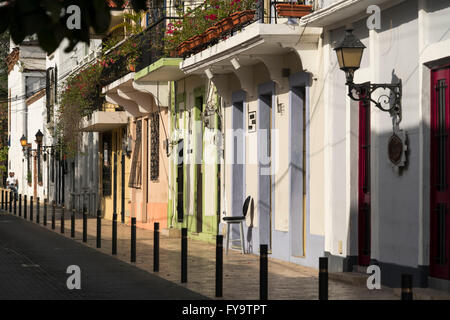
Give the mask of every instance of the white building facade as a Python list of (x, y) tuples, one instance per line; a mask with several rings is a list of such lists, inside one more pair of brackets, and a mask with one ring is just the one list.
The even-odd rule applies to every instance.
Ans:
[[(448, 145), (444, 134), (448, 131), (450, 39), (450, 4), (446, 1), (409, 0), (405, 1), (362, 1), (329, 1), (326, 6), (301, 19), (303, 25), (323, 28), (318, 57), (319, 70), (314, 76), (320, 89), (311, 94), (311, 104), (317, 106), (317, 117), (324, 130), (316, 147), (311, 153), (311, 163), (323, 163), (323, 174), (312, 178), (321, 181), (323, 192), (314, 206), (323, 216), (325, 235), (324, 251), (330, 258), (331, 269), (350, 271), (354, 265), (378, 264), (381, 268), (381, 280), (383, 284), (399, 286), (401, 273), (412, 273), (415, 285), (449, 288), (450, 273), (450, 232), (448, 211)], [(334, 48), (344, 36), (344, 31), (351, 24), (353, 33), (365, 46), (360, 69), (355, 72), (354, 83), (364, 82), (398, 84), (401, 80), (402, 92), (401, 100), (402, 115), (399, 127), (406, 136), (405, 163), (400, 166), (393, 165), (388, 156), (388, 144), (393, 132), (393, 123), (390, 114), (377, 109), (373, 103), (369, 106), (354, 101), (348, 97), (345, 75), (339, 68)], [(377, 101), (390, 91), (372, 92), (372, 99)], [(373, 10), (379, 10), (380, 25), (373, 24)], [(370, 5), (378, 5), (368, 12)]]

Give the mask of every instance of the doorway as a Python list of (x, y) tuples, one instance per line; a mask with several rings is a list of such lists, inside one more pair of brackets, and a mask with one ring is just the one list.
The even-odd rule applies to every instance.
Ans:
[(359, 106), (359, 135), (358, 148), (359, 152), (358, 171), (358, 264), (362, 266), (368, 266), (370, 262), (371, 246), (371, 208), (370, 185), (370, 145), (371, 141), (370, 110), (370, 101), (360, 101)]
[(450, 219), (449, 215), (450, 193), (450, 189), (449, 182), (450, 178), (448, 165), (450, 157), (450, 141), (449, 137), (450, 109), (450, 93), (449, 89), (450, 73), (450, 67), (432, 71), (431, 76), (431, 110), (430, 129), (431, 133), (430, 178), (430, 264), (430, 275), (437, 278), (450, 279), (450, 264), (449, 260), (450, 246)]
[(196, 220), (196, 232), (201, 233), (203, 229), (203, 179), (203, 122), (201, 122), (201, 114), (203, 111), (203, 96), (197, 96), (195, 99), (195, 106), (198, 117), (194, 118), (201, 123), (198, 124), (198, 130), (196, 140), (196, 149), (197, 153), (196, 162), (196, 200), (195, 204)]
[(259, 239), (260, 244), (267, 244), (271, 252), (272, 249), (272, 213), (273, 209), (272, 196), (272, 161), (271, 157), (272, 149), (272, 139), (271, 135), (272, 123), (272, 99), (274, 90), (273, 83), (260, 86), (260, 91), (258, 105), (259, 115), (257, 115), (258, 149), (258, 197), (259, 229)]

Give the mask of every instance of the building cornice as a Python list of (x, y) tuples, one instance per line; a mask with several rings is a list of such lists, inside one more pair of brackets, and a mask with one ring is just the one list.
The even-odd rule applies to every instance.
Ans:
[(16, 47), (12, 49), (12, 50), (8, 55), (5, 60), (6, 60), (6, 62), (8, 70), (8, 74), (11, 72), (18, 61), (19, 59), (19, 54), (20, 50), (19, 47)]
[(380, 6), (382, 9), (396, 5), (406, 0), (341, 0), (321, 9), (315, 11), (301, 18), (300, 21), (301, 25), (306, 25), (312, 27), (325, 27), (332, 26), (353, 18), (358, 17), (357, 21), (365, 16), (368, 6), (375, 5)]

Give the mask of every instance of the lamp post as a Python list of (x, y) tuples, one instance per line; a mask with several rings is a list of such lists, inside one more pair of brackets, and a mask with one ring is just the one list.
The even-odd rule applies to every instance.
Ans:
[[(28, 162), (30, 156), (36, 156), (37, 158), (39, 170), (38, 175), (40, 174), (40, 157), (42, 152), (46, 152), (47, 148), (51, 150), (51, 154), (53, 154), (53, 150), (54, 146), (44, 146), (42, 145), (43, 141), (43, 136), (44, 136), (40, 129), (39, 129), (35, 135), (37, 147), (36, 149), (32, 149), (31, 144), (28, 143), (27, 139), (24, 134), (20, 139), (20, 144), (21, 144), (24, 155), (27, 159)], [(46, 160), (45, 154), (44, 156), (44, 160)], [(27, 174), (28, 176), (28, 171)]]

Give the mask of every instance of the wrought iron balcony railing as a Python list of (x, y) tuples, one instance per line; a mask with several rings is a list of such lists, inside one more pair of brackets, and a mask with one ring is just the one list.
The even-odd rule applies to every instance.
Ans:
[[(139, 55), (135, 63), (134, 70), (129, 65), (129, 60), (127, 56), (122, 56), (114, 63), (103, 69), (101, 78), (102, 78), (101, 82), (102, 86), (107, 85), (133, 71), (138, 71), (157, 61), (165, 55), (164, 44), (164, 36), (166, 28), (166, 19), (173, 19), (162, 14), (152, 17), (153, 22), (141, 33), (137, 35), (131, 36), (128, 40), (136, 44), (139, 52)], [(116, 48), (120, 50), (120, 45)]]

